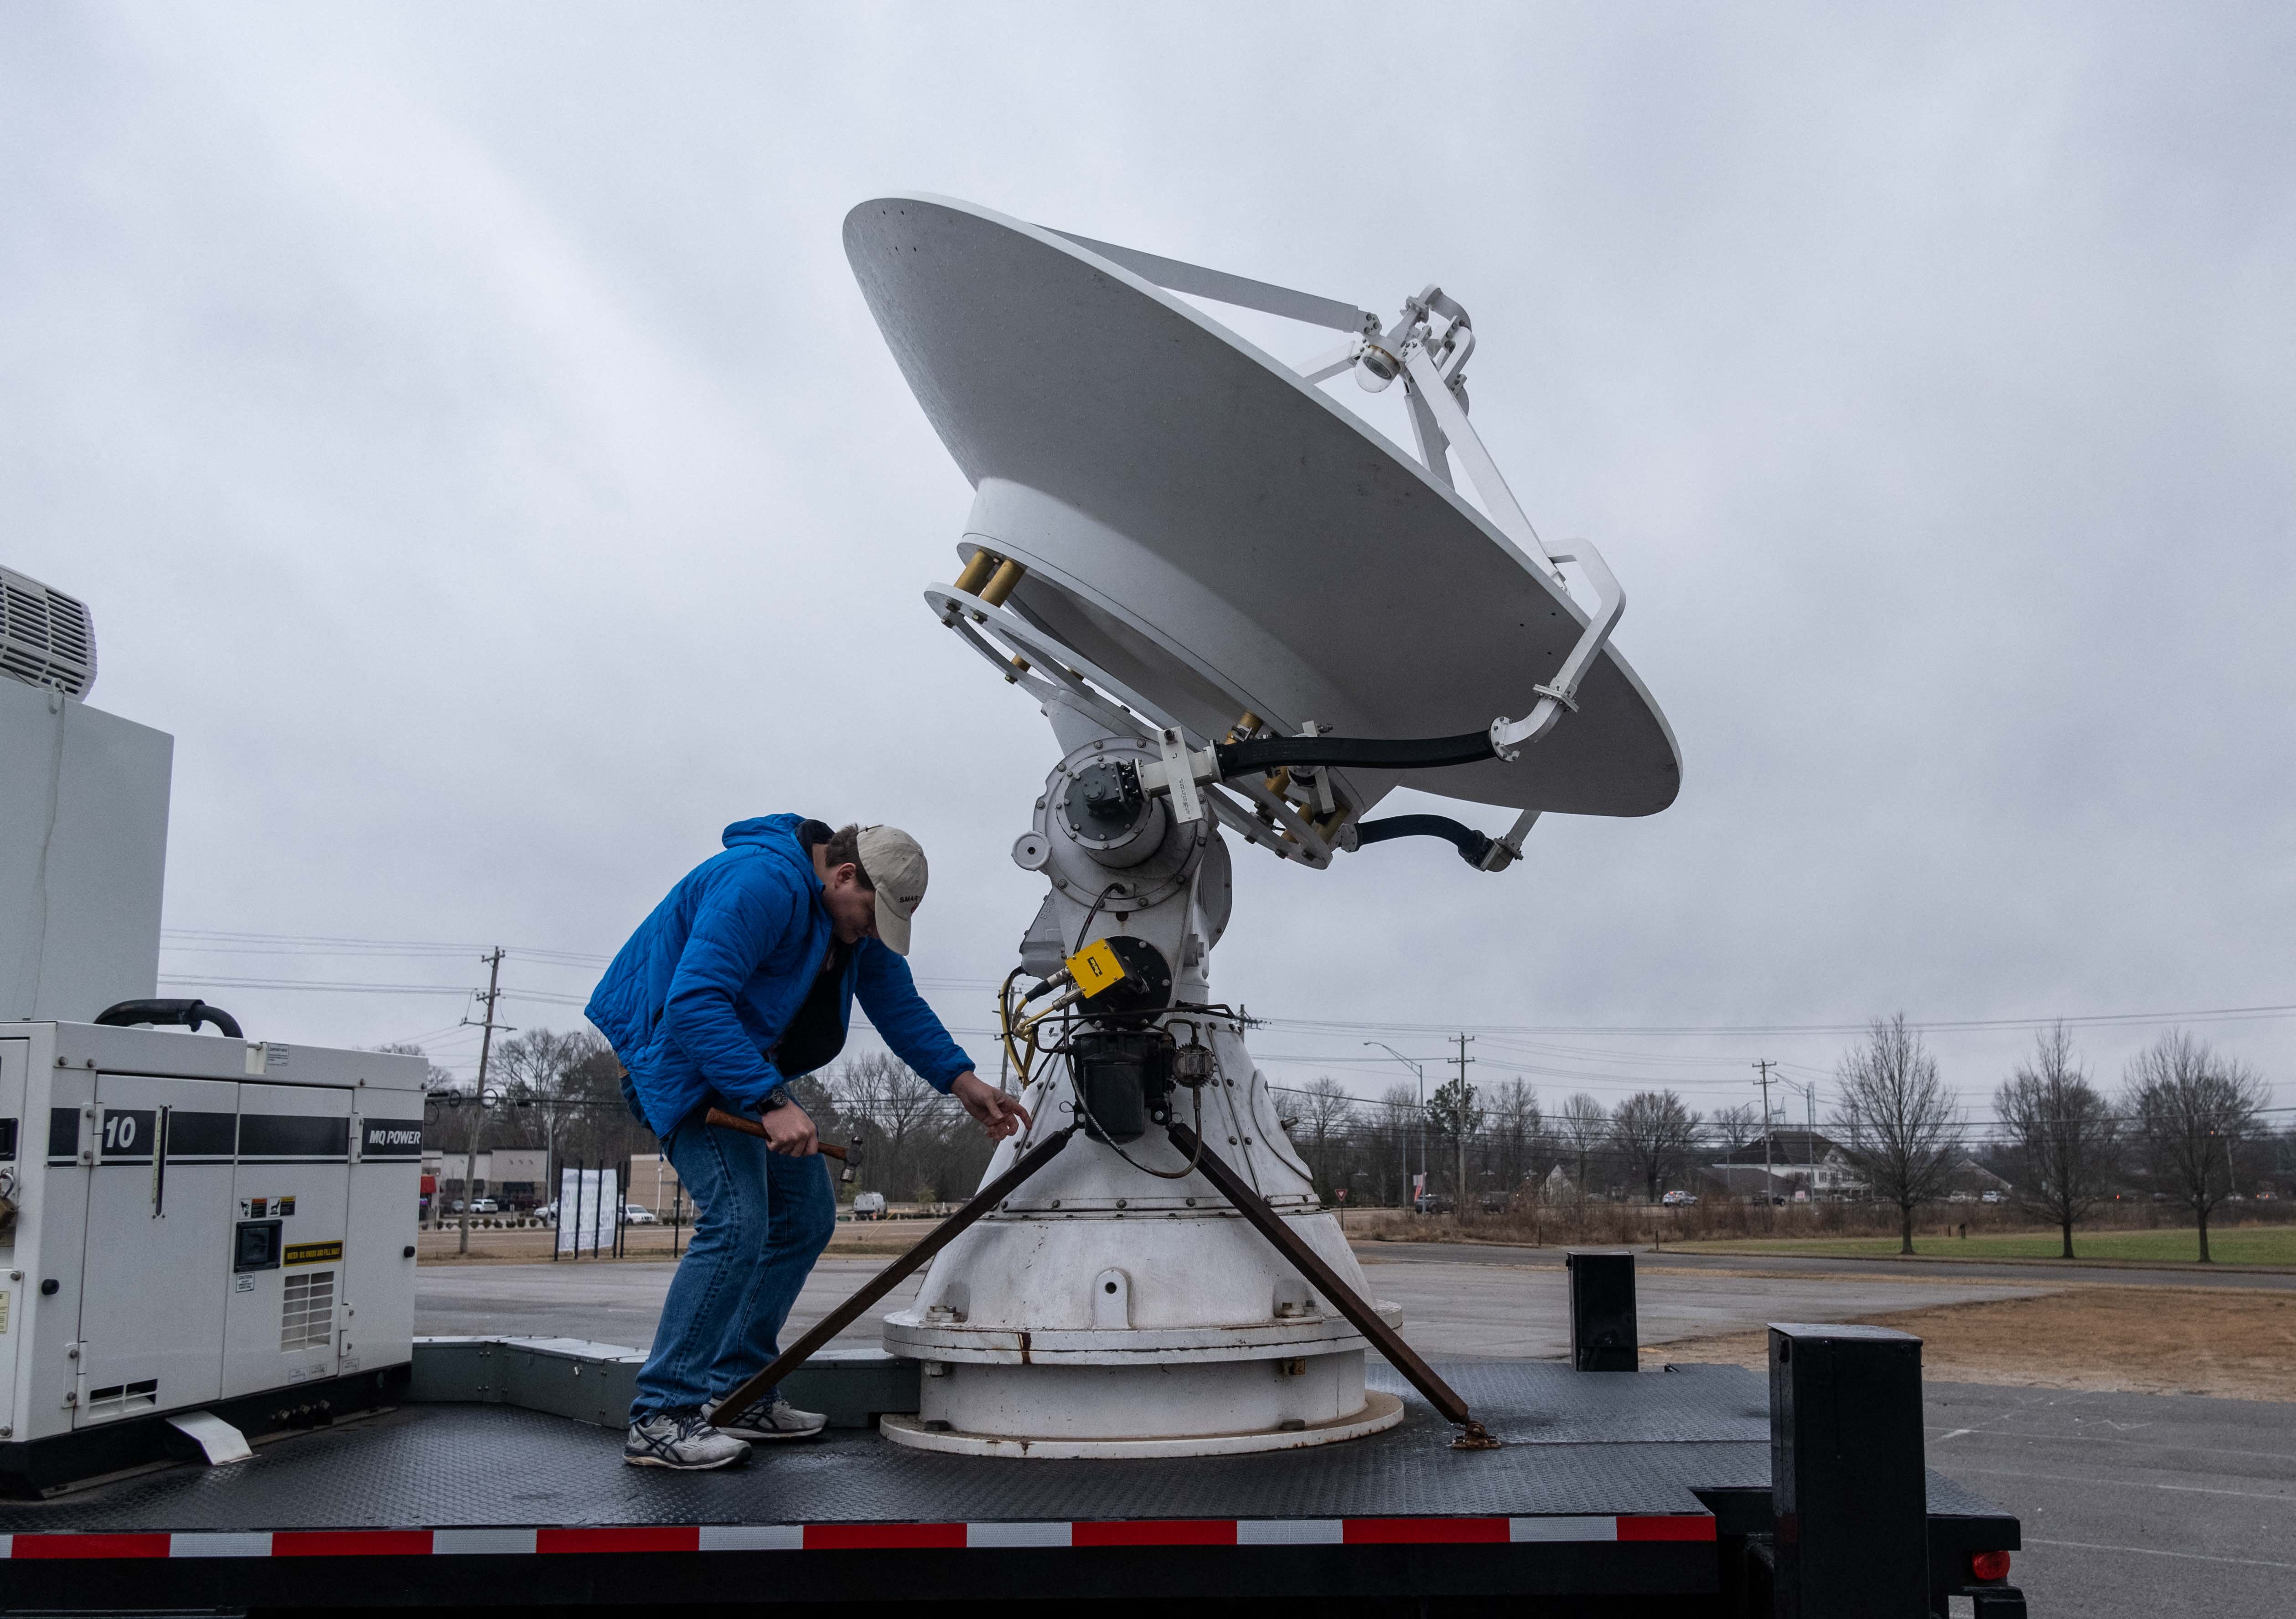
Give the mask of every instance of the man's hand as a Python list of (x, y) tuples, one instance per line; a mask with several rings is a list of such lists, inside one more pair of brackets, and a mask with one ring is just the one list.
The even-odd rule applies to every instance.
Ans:
[(818, 1151), (816, 1125), (805, 1110), (792, 1101), (764, 1112), (761, 1121), (769, 1150), (791, 1156), (811, 1156)]
[(981, 1123), (987, 1135), (993, 1141), (1007, 1138), (1030, 1122), (1030, 1115), (1018, 1100), (983, 1082), (976, 1073), (969, 1071), (955, 1079), (950, 1090), (970, 1115)]

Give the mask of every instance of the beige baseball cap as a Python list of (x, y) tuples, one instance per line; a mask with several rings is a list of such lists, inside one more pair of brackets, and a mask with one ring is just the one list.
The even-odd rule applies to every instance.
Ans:
[(880, 824), (861, 829), (857, 846), (861, 865), (873, 887), (878, 938), (890, 948), (905, 957), (909, 950), (911, 920), (926, 890), (929, 877), (926, 858), (917, 841), (904, 830)]

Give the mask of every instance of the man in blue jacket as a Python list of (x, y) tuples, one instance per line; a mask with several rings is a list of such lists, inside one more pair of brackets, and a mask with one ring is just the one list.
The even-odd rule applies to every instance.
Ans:
[[(778, 1331), (835, 1224), (835, 1198), (809, 1117), (789, 1096), (783, 1082), (824, 1067), (842, 1048), (854, 997), (894, 1052), (937, 1089), (955, 1096), (995, 1140), (1009, 1136), (1029, 1119), (1019, 1101), (985, 1083), (916, 991), (906, 961), (912, 917), (926, 889), (927, 862), (914, 839), (893, 827), (843, 828), (785, 814), (734, 823), (724, 831), (725, 851), (693, 869), (655, 909), (616, 957), (585, 1010), (627, 1068), (626, 1092), (660, 1140), (698, 1210), (693, 1241), (672, 1280), (651, 1354), (637, 1378), (624, 1459), (631, 1464), (699, 1470), (742, 1460), (752, 1443), (812, 1436), (825, 1422), (773, 1394), (727, 1429), (710, 1423), (717, 1402), (775, 1357)], [(711, 1105), (762, 1118), (767, 1139), (704, 1125)]]

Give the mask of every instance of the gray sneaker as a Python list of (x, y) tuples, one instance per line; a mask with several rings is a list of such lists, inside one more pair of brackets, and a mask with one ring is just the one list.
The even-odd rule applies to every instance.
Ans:
[(720, 1431), (710, 1426), (702, 1411), (658, 1412), (630, 1424), (623, 1457), (627, 1464), (685, 1470), (708, 1470), (740, 1462), (749, 1457), (750, 1446), (742, 1439)]
[[(776, 1400), (768, 1407), (753, 1405), (736, 1420), (717, 1431), (751, 1443), (811, 1438), (825, 1430), (825, 1415), (800, 1410), (784, 1400)], [(703, 1418), (713, 1420), (718, 1408), (715, 1403), (703, 1407)]]

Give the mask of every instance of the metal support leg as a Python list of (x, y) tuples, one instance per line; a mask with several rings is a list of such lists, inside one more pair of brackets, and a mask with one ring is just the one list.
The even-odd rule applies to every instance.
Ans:
[(721, 1424), (735, 1422), (758, 1400), (987, 1213), (992, 1210), (1059, 1154), (1080, 1126), (1070, 1125), (1049, 1134), (964, 1206), (859, 1289), (762, 1370), (736, 1387), (720, 1402), (715, 1416)]
[(1176, 1123), (1168, 1127), (1168, 1138), (1255, 1229), (1301, 1271), (1303, 1276), (1421, 1392), (1445, 1419), (1462, 1428), (1453, 1446), (1461, 1449), (1494, 1449), (1500, 1443), (1471, 1416), (1466, 1403), (1360, 1296), (1355, 1293), (1258, 1192), (1210, 1149), (1188, 1125)]
[(1571, 1251), (1565, 1255), (1570, 1280), (1572, 1364), (1578, 1371), (1637, 1371), (1638, 1340), (1634, 1256), (1631, 1251)]
[(1828, 1619), (1850, 1614), (1864, 1619), (1930, 1619), (1927, 1509), (1918, 1337), (1882, 1328), (1773, 1323), (1769, 1329), (1770, 1412), (1776, 1565), (1775, 1619)]

